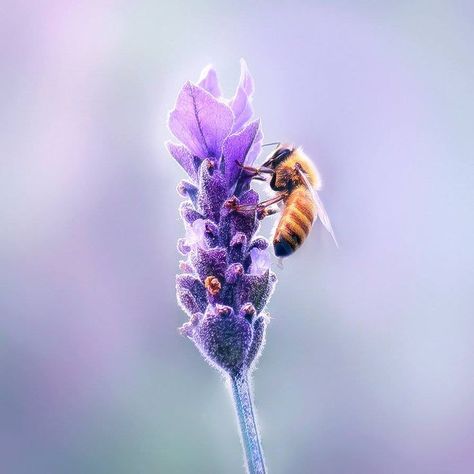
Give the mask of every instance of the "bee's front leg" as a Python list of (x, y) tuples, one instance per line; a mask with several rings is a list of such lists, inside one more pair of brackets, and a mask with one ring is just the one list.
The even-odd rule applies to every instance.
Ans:
[(282, 201), (288, 196), (288, 192), (282, 192), (271, 198), (261, 202), (254, 205), (245, 205), (235, 204), (232, 209), (233, 210), (239, 212), (257, 212), (257, 217), (260, 219), (278, 212), (278, 209), (274, 208), (268, 208), (272, 205)]
[(244, 171), (248, 173), (250, 175), (251, 179), (255, 179), (263, 181), (266, 181), (265, 177), (261, 176), (261, 174), (274, 174), (274, 170), (270, 168), (266, 167), (261, 167), (257, 168), (249, 166), (244, 165), (238, 161), (236, 161), (237, 165)]

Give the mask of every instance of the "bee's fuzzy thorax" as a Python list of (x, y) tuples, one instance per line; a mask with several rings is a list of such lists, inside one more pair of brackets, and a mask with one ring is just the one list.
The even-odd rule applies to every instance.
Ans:
[(302, 167), (308, 177), (308, 179), (315, 189), (320, 189), (321, 184), (321, 180), (320, 175), (316, 167), (313, 162), (305, 152), (304, 152), (302, 147), (298, 147), (293, 154), (293, 161), (291, 164), (293, 167), (298, 162)]

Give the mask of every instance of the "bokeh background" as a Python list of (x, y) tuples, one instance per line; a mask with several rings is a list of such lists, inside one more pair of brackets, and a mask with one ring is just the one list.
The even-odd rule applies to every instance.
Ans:
[[(253, 382), (265, 450), (270, 473), (374, 474), (379, 473), (470, 473), (474, 471), (473, 226), (474, 78), (474, 7), (471, 1), (165, 2), (159, 1), (3, 1), (0, 8), (1, 225), (0, 238), (0, 471), (6, 474), (242, 473), (243, 469), (238, 433), (229, 396), (217, 372), (208, 368), (191, 343), (175, 330), (186, 319), (175, 303), (174, 281), (178, 260), (174, 242), (183, 234), (175, 185), (184, 174), (162, 148), (167, 138), (166, 117), (184, 80), (197, 80), (201, 68), (211, 62), (217, 67), (226, 94), (231, 96), (238, 78), (240, 57), (246, 58), (256, 83), (255, 111), (262, 120), (267, 141), (286, 140), (303, 145), (316, 162), (326, 183), (322, 194), (341, 245), (337, 250), (318, 224), (305, 246), (278, 271), (279, 285), (269, 308), (272, 316), (266, 348)], [(261, 229), (270, 233), (271, 222)]]

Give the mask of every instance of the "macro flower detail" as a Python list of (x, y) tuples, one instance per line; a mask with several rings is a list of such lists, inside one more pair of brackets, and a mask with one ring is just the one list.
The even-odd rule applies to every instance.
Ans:
[(243, 212), (236, 210), (236, 204), (257, 205), (258, 194), (249, 189), (249, 178), (241, 175), (240, 164), (251, 165), (260, 151), (263, 136), (259, 119), (252, 121), (251, 97), (253, 93), (253, 81), (243, 60), (240, 80), (234, 97), (230, 100), (222, 99), (215, 69), (206, 67), (197, 86), (187, 81), (179, 94), (175, 107), (169, 114), (169, 128), (180, 143), (167, 142), (167, 147), (171, 154), (187, 173), (190, 181), (182, 181), (178, 187), (179, 194), (187, 198), (181, 208), (181, 215), (185, 223), (186, 237), (178, 242), (178, 250), (187, 257), (187, 272), (178, 275), (176, 283), (179, 303), (191, 320), (183, 326), (182, 332), (190, 338), (210, 363), (227, 372), (233, 374), (248, 370), (252, 362), (248, 356), (251, 352), (254, 358), (262, 342), (266, 319), (262, 314), (274, 288), (276, 277), (270, 270), (270, 257), (263, 238), (253, 239), (259, 225), (255, 211)]
[[(175, 107), (169, 114), (168, 127), (178, 142), (166, 142), (169, 152), (189, 177), (178, 184), (178, 193), (185, 198), (179, 209), (185, 228), (185, 237), (178, 240), (177, 249), (186, 258), (180, 264), (181, 273), (175, 278), (178, 303), (190, 318), (181, 328), (181, 333), (191, 339), (206, 360), (230, 378), (241, 425), (243, 441), (250, 472), (265, 472), (255, 421), (247, 416), (252, 412), (248, 378), (263, 347), (268, 317), (264, 311), (276, 284), (276, 276), (270, 269), (270, 258), (267, 239), (255, 236), (259, 226), (256, 206), (260, 200), (258, 194), (250, 188), (251, 180), (247, 173), (242, 173), (242, 165), (251, 166), (260, 152), (263, 136), (260, 121), (252, 119), (252, 99), (254, 85), (245, 61), (241, 60), (241, 75), (235, 94), (231, 99), (222, 98), (215, 69), (209, 66), (204, 69), (197, 84), (187, 82), (180, 91)], [(245, 205), (245, 212), (238, 208)]]

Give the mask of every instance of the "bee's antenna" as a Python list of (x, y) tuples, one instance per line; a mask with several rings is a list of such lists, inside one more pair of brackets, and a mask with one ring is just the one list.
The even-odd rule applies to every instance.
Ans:
[(280, 144), (280, 142), (270, 142), (272, 143), (267, 143), (262, 145), (262, 147), (270, 146), (274, 145), (279, 146)]

